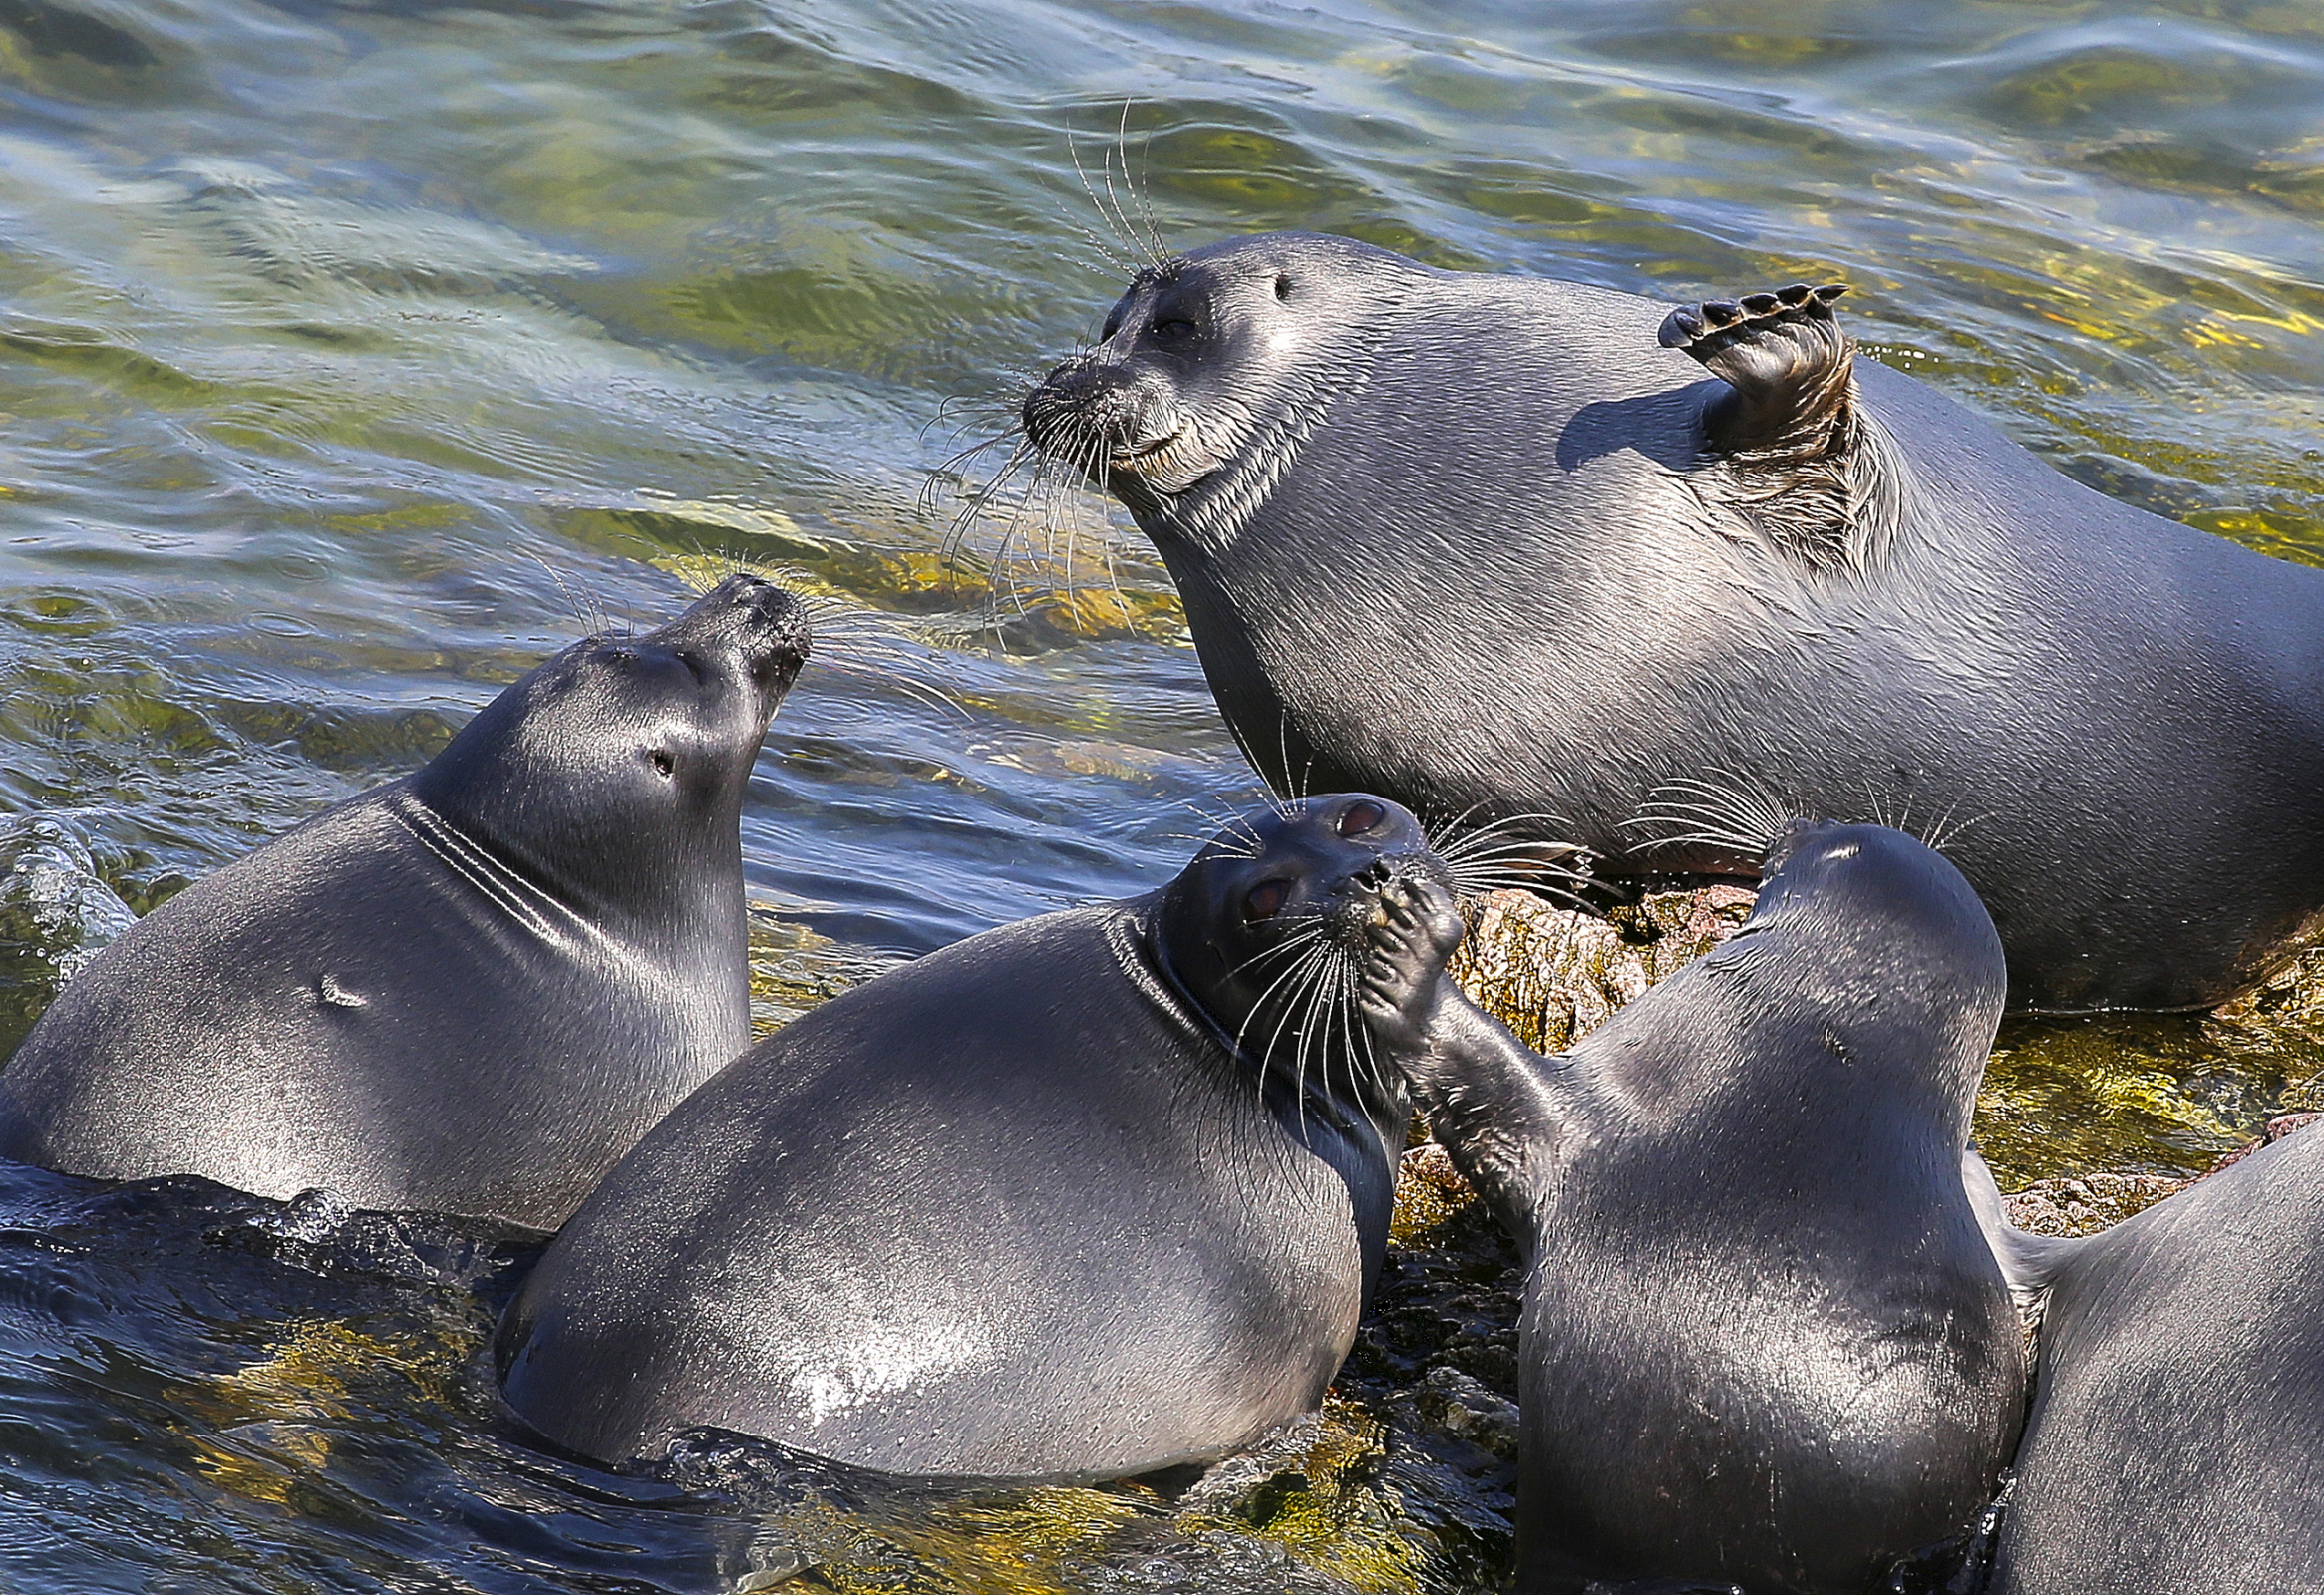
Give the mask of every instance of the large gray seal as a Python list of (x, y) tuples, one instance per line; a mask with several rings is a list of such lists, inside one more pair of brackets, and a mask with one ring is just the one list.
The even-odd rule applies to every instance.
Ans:
[(647, 1134), (561, 1232), (504, 1317), (498, 1343), (506, 1400), (551, 1440), (606, 1461), (654, 1451), (681, 1430), (709, 1425), (890, 1473), (1053, 1479), (1114, 1477), (1221, 1455), (1317, 1404), (1346, 1354), (1382, 1259), (1407, 1112), (1401, 1090), (1375, 1073), (1353, 1012), (1353, 959), (1384, 887), (1442, 867), (1410, 814), (1378, 798), (1339, 795), (1254, 812), (1212, 841), (1168, 887), (1143, 898), (1042, 916), (985, 932), (865, 983), (764, 1041)]
[(1053, 370), (1023, 406), (1030, 438), (1069, 470), (1090, 461), (1168, 563), (1223, 717), (1278, 790), (1361, 787), (1439, 816), (1524, 814), (1600, 855), (1605, 872), (1748, 873), (1729, 844), (1624, 824), (1676, 785), (1715, 775), (1818, 813), (1961, 825), (1950, 849), (1993, 914), (2010, 957), (2013, 1006), (2048, 1010), (2210, 1006), (2252, 982), (2324, 919), (2324, 572), (2271, 559), (2078, 486), (1930, 388), (1854, 354), (1826, 289), (1797, 287), (1684, 310), (1577, 283), (1447, 272), (1344, 238), (1278, 233), (1209, 245), (1142, 272), (1107, 320), (1101, 344)]
[(2035, 1395), (1989, 1587), (1997, 1595), (2281, 1595), (2324, 1591), (2324, 1130), (2309, 1126), (2086, 1241), (2045, 1240), (2004, 1232), (2004, 1245), (2041, 1310)]
[(1755, 912), (1733, 938), (1648, 991), (1564, 1056), (1538, 1058), (1465, 998), (1444, 972), (1463, 927), (1447, 896), (1423, 880), (1390, 891), (1363, 972), (1365, 1019), (1442, 1143), (1530, 1253), (1520, 1332), (1520, 1589), (1571, 1595), (1598, 1580), (1670, 1590), (1739, 1587), (1756, 1595), (1860, 1595), (1896, 1563), (1960, 1534), (1991, 1496), (2023, 1420), (2026, 1359), (2019, 1317), (1962, 1176), (1973, 1100), (2003, 1004), (2004, 960), (1990, 921), (1960, 873), (1922, 843), (1884, 827), (1800, 823), (1775, 844)]
[(185, 890), (128, 931), (67, 987), (0, 1073), (0, 1154), (70, 1172), (123, 1179), (188, 1172), (276, 1198), (321, 1185), (365, 1207), (426, 1208), (552, 1229), (649, 1125), (749, 1044), (740, 805), (761, 739), (811, 645), (801, 606), (777, 586), (738, 574), (659, 631), (578, 642), (500, 693), (420, 771), (342, 803)]

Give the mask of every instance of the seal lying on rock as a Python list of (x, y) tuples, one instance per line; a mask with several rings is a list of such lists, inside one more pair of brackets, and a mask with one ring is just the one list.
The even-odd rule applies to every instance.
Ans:
[(649, 1125), (750, 1042), (740, 804), (760, 743), (811, 644), (800, 605), (777, 586), (738, 574), (658, 632), (578, 642), (503, 691), (419, 772), (342, 803), (185, 890), (125, 933), (63, 991), (0, 1074), (0, 1154), (68, 1172), (121, 1179), (189, 1172), (273, 1198), (321, 1185), (364, 1207), (427, 1208), (552, 1229)]
[(1444, 972), (1463, 930), (1448, 894), (1423, 878), (1390, 889), (1363, 971), (1362, 1010), (1386, 1062), (1404, 1073), (1439, 1141), (1531, 1253), (1520, 1333), (1520, 1587), (1527, 1592), (1577, 1592), (1594, 1579), (1819, 1595), (1860, 1595), (1892, 1563), (1961, 1531), (1989, 1497), (2020, 1430), (2026, 1369), (2020, 1320), (1962, 1179), (1973, 1099), (2002, 1008), (2004, 961), (1990, 922), (1959, 872), (1920, 842), (1880, 826), (1797, 825), (1776, 844), (1754, 913), (1731, 939), (1667, 978), (1564, 1055), (1541, 1059), (1470, 1002)]
[(2104, 1590), (2255, 1595), (2324, 1590), (2324, 1541), (2317, 1532), (2324, 1460), (2324, 1131), (2310, 1125), (2088, 1239), (2056, 1241), (2003, 1231), (2003, 1248), (2042, 1307), (2035, 1395), (1989, 1587), (1999, 1595), (2085, 1595)]
[(1551, 815), (1612, 872), (1748, 873), (1732, 837), (1626, 826), (1644, 805), (1711, 771), (1813, 812), (1962, 824), (1950, 849), (1992, 913), (2009, 956), (2012, 1006), (2045, 1010), (2212, 1006), (2254, 981), (2316, 927), (2324, 903), (2324, 572), (2268, 558), (2080, 487), (1935, 391), (1854, 354), (1826, 289), (1802, 286), (1684, 310), (1581, 284), (1442, 271), (1345, 238), (1280, 233), (1209, 245), (1142, 273), (1110, 315), (1099, 347), (1057, 367), (1023, 404), (1028, 436), (1071, 470), (1091, 461), (1169, 565), (1221, 713), (1277, 789), (1356, 787), (1392, 796), (1427, 817)]
[(1409, 813), (1378, 798), (1339, 795), (1257, 811), (1216, 837), (1167, 888), (1138, 899), (1046, 915), (985, 932), (859, 986), (766, 1040), (681, 1106), (619, 1164), (551, 1246), (500, 1325), (498, 1349), (507, 1401), (534, 1428), (570, 1448), (606, 1461), (651, 1451), (693, 1425), (736, 1430), (839, 1461), (903, 1473), (1052, 1479), (1115, 1476), (1223, 1455), (1318, 1403), (1347, 1352), (1382, 1256), (1408, 1111), (1399, 1086), (1375, 1073), (1352, 1010), (1353, 960), (1384, 889), (1446, 871)]

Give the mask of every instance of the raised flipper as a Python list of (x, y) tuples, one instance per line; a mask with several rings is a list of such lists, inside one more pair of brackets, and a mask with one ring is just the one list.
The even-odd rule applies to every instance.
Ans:
[(1359, 969), (1358, 1003), (1371, 1040), (1386, 1063), (1398, 1070), (1440, 1144), (1514, 1237), (1530, 1250), (1556, 1156), (1574, 1127), (1575, 1111), (1558, 1058), (1542, 1059), (1467, 998), (1446, 972), (1447, 961), (1463, 937), (1463, 925), (1450, 891), (1432, 879), (1398, 881), (1381, 892), (1381, 913), (1367, 932), (1369, 946)]
[(1673, 310), (1660, 327), (1659, 343), (1685, 352), (1727, 383), (1730, 391), (1705, 409), (1705, 442), (1725, 467), (1729, 499), (1764, 535), (1818, 568), (1859, 568), (1880, 553), (1895, 526), (1902, 466), (1884, 432), (1862, 412), (1853, 375), (1854, 343), (1830, 309), (1845, 287), (1799, 285)]

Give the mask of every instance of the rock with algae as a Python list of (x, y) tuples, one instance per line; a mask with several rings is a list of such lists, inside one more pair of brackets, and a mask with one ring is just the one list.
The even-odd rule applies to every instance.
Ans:
[(2068, 1018), (2014, 1017), (2004, 1021), (1980, 1096), (1976, 1139), (2005, 1190), (2102, 1173), (2151, 1180), (2151, 1189), (2195, 1177), (2282, 1113), (2324, 1107), (2324, 952), (2309, 952), (2236, 1001), (2208, 1014), (2106, 1014)]
[(1654, 984), (1734, 933), (1748, 916), (1757, 892), (1742, 886), (1716, 885), (1695, 890), (1650, 893), (1601, 917), (1556, 907), (1521, 890), (1496, 891), (1484, 897), (1470, 916), (1470, 931), (1452, 966), (1453, 975), (1470, 996), (1536, 1051), (1557, 1052), (1568, 1048)]

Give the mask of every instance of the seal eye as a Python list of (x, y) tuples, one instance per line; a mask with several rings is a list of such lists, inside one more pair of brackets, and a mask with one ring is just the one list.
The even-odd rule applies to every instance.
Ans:
[(1193, 337), (1197, 330), (1193, 323), (1180, 317), (1155, 322), (1151, 333), (1159, 342), (1179, 342)]
[(674, 775), (675, 767), (675, 760), (667, 751), (656, 749), (649, 752), (649, 760), (658, 775), (668, 778)]
[(1287, 301), (1292, 295), (1292, 281), (1287, 275), (1278, 275), (1275, 279), (1273, 284), (1274, 294), (1278, 301)]
[(1243, 907), (1243, 917), (1246, 923), (1256, 923), (1272, 917), (1280, 910), (1288, 893), (1288, 881), (1277, 879), (1264, 882), (1254, 888), (1247, 894)]
[(1360, 800), (1352, 803), (1342, 811), (1336, 826), (1339, 836), (1350, 839), (1371, 831), (1381, 824), (1387, 817), (1386, 809), (1379, 803), (1367, 800)]

